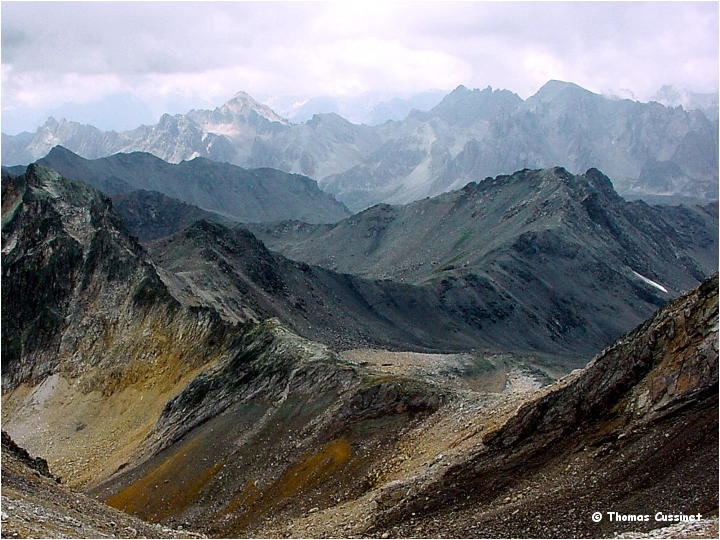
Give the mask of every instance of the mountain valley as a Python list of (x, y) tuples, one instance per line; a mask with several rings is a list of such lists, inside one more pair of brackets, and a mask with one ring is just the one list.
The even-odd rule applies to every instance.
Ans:
[[(3, 468), (3, 531), (39, 535), (82, 534), (239, 537), (423, 537), (596, 536), (656, 529), (665, 523), (592, 522), (592, 511), (651, 512), (668, 507), (717, 518), (718, 283), (717, 270), (717, 206), (663, 206), (623, 201), (605, 175), (594, 169), (576, 176), (561, 168), (528, 170), (469, 184), (462, 189), (404, 206), (379, 205), (330, 225), (292, 221), (238, 224), (235, 220), (155, 192), (133, 190), (110, 197), (39, 163), (2, 172), (2, 342), (3, 428)], [(37, 470), (17, 445), (44, 459), (61, 485)], [(26, 525), (37, 514), (52, 522), (64, 512), (67, 525)], [(87, 495), (98, 501), (84, 518), (77, 509)], [(704, 532), (718, 525), (705, 519)]]

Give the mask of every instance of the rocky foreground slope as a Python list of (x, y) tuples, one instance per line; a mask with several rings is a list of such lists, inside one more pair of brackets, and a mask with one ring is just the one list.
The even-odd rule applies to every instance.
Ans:
[(134, 538), (197, 538), (202, 536), (156, 524), (150, 524), (121, 512), (79, 492), (65, 487), (48, 471), (46, 462), (40, 458), (32, 458), (3, 431), (2, 436), (2, 538), (96, 538), (111, 537)]

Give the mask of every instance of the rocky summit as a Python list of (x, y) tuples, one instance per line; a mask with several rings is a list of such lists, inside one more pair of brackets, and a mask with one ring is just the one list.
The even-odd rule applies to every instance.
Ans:
[[(562, 168), (524, 170), (470, 184), (459, 190), (403, 206), (379, 205), (330, 225), (292, 221), (247, 225), (159, 192), (135, 191), (113, 198), (67, 174), (37, 163), (2, 172), (2, 532), (13, 537), (585, 537), (711, 535), (718, 529), (718, 329), (717, 208), (709, 205), (664, 207), (624, 201), (599, 169), (575, 176)], [(218, 124), (241, 114), (249, 125), (285, 124), (241, 95), (212, 118)], [(661, 516), (699, 516), (695, 523), (667, 522)], [(107, 163), (137, 158), (118, 155)]]

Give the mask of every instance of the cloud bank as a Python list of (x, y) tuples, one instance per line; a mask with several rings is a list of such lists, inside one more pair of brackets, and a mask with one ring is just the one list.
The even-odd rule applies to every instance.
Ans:
[[(76, 3), (6, 2), (2, 4), (2, 90), (3, 132), (34, 128), (49, 110), (79, 111), (85, 105), (98, 111), (100, 127), (119, 126), (140, 109), (150, 122), (162, 112), (183, 112), (192, 107), (215, 107), (241, 89), (266, 102), (285, 96), (351, 96), (366, 92), (409, 93), (433, 88), (450, 89), (456, 86), (508, 88), (527, 98), (549, 79), (569, 80), (596, 92), (617, 92), (627, 88), (639, 99), (648, 99), (664, 83), (702, 92), (717, 92), (718, 70), (718, 4), (714, 2), (610, 3), (483, 3), (479, 2), (205, 3)], [(105, 102), (130, 104), (122, 106), (102, 108)]]

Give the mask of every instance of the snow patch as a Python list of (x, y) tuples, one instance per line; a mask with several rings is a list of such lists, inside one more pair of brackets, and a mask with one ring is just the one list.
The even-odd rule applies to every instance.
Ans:
[(633, 274), (648, 284), (660, 290), (665, 293), (668, 293), (668, 290), (666, 288), (633, 270)]
[(3, 254), (6, 254), (11, 252), (15, 247), (17, 243), (17, 235), (13, 235), (10, 240), (4, 243), (1, 250)]
[(223, 124), (208, 124), (201, 125), (204, 132), (218, 135), (233, 136), (239, 135), (241, 132), (239, 128), (235, 125), (231, 123)]

